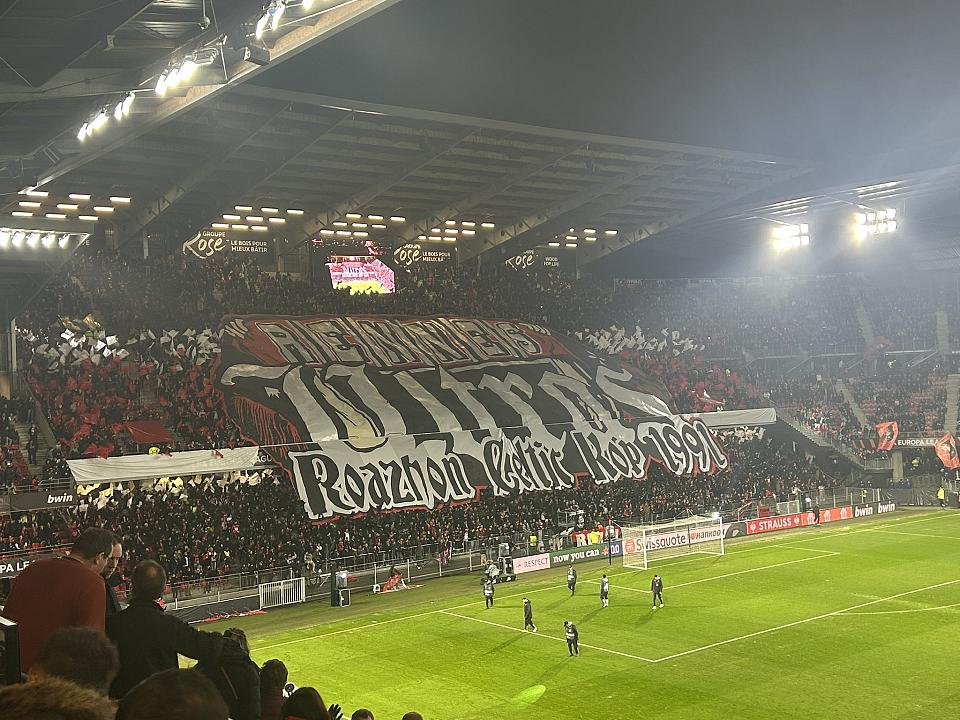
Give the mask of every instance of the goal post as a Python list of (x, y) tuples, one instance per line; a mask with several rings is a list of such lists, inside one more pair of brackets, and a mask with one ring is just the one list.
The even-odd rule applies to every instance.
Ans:
[(692, 554), (724, 555), (724, 528), (720, 516), (691, 516), (691, 517), (654, 525), (642, 525), (626, 523), (620, 523), (623, 547), (622, 558), (623, 566), (628, 568), (647, 569), (650, 563), (660, 560)]

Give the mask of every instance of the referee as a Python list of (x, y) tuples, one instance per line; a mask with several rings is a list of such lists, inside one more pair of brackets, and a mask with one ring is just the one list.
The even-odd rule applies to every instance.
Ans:
[(659, 575), (655, 574), (651, 582), (651, 592), (653, 596), (653, 609), (657, 610), (659, 601), (659, 607), (663, 608), (663, 600), (662, 596), (663, 586), (663, 581)]
[(570, 656), (579, 655), (578, 642), (578, 631), (574, 623), (565, 620), (564, 625), (565, 636)]
[(525, 597), (523, 598), (524, 626), (524, 632), (529, 628), (534, 632), (537, 632), (537, 628), (533, 621), (532, 605), (529, 599)]

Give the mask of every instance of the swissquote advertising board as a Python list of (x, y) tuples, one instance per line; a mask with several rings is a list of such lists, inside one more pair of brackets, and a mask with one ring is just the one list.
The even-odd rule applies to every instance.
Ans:
[(674, 415), (664, 388), (633, 367), (603, 359), (575, 341), (533, 324), (464, 317), (314, 316), (304, 317), (255, 315), (225, 317), (221, 326), (222, 353), (215, 375), (228, 412), (247, 439), (265, 449), (291, 474), (308, 515), (317, 520), (371, 511), (422, 508), (472, 500), (483, 487), (500, 496), (571, 488), (587, 477), (599, 485), (645, 477), (651, 461), (678, 475), (705, 474), (728, 468), (729, 460), (702, 420)]

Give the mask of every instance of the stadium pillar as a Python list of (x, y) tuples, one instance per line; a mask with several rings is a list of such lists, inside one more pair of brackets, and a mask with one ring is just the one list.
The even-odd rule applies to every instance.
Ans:
[(892, 469), (892, 478), (894, 482), (898, 482), (904, 480), (903, 463), (903, 455), (901, 451), (896, 451), (891, 453)]

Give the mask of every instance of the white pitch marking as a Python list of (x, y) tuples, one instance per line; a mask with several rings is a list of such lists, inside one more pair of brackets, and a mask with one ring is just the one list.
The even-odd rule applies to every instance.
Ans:
[(781, 630), (826, 618), (850, 613), (854, 610), (924, 591), (960, 583), (960, 578), (932, 585), (923, 587), (870, 601), (827, 613), (773, 627), (720, 641), (696, 648), (653, 660), (652, 662), (657, 663), (689, 655), (717, 647)]
[(871, 531), (887, 534), (892, 534), (905, 536), (926, 538), (935, 539), (960, 540), (960, 537), (956, 536), (939, 535), (935, 534), (921, 533), (914, 533), (891, 530), (876, 528)]
[[(537, 632), (535, 633), (529, 633), (519, 628), (495, 622), (444, 610), (439, 612), (446, 615), (489, 625), (500, 628), (562, 642), (566, 642), (565, 638), (562, 638)], [(583, 643), (578, 643), (579, 646), (612, 654), (646, 662), (651, 663), (656, 661), (647, 658), (598, 646), (591, 645)]]
[[(443, 612), (441, 609), (437, 609), (365, 624), (343, 629), (309, 635), (278, 643), (253, 648), (254, 652), (276, 648), (331, 636), (373, 628), (386, 624), (427, 616)], [(793, 541), (788, 544), (794, 544), (848, 535), (854, 532), (863, 532), (877, 528), (864, 528), (856, 530), (847, 530), (846, 526), (841, 530), (820, 534), (816, 537)], [(756, 545), (749, 548), (730, 550), (729, 555), (752, 550), (774, 547), (787, 543), (772, 543), (764, 542), (767, 536), (743, 538), (743, 540)], [(960, 517), (960, 513), (938, 514), (932, 517), (888, 523), (880, 527), (893, 527), (949, 517)], [(566, 583), (503, 596), (501, 598), (511, 598), (539, 592), (566, 588)], [(476, 601), (452, 607), (447, 610), (460, 609), (480, 604), (483, 600)], [(635, 570), (624, 570), (619, 572), (608, 573), (609, 577), (643, 571)], [(811, 548), (796, 548), (820, 552), (832, 552), (818, 550)]]
[[(818, 555), (769, 565), (746, 569), (719, 575), (711, 576), (681, 583), (671, 584), (667, 589), (689, 586), (701, 583), (725, 578), (779, 567), (814, 560), (823, 559), (839, 553), (832, 553), (829, 555)], [(650, 594), (649, 590), (626, 587), (617, 585), (616, 588), (631, 591)], [(586, 582), (594, 584), (599, 584), (598, 580), (587, 580)]]
[(856, 612), (841, 613), (837, 616), (849, 617), (860, 616), (892, 615), (895, 614), (904, 614), (944, 610), (950, 609), (960, 606), (960, 603), (953, 603), (955, 604), (908, 609), (884, 611)]

